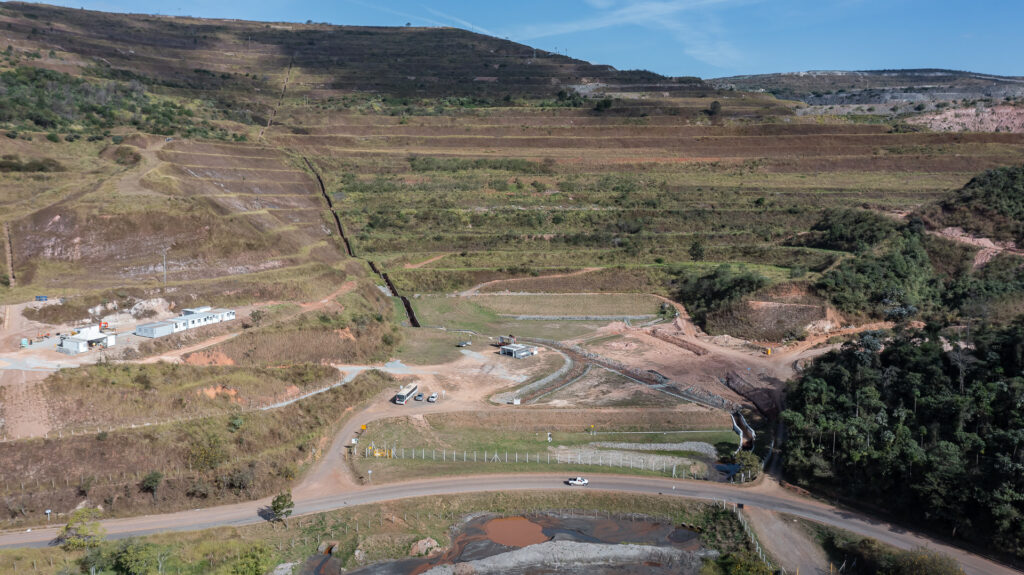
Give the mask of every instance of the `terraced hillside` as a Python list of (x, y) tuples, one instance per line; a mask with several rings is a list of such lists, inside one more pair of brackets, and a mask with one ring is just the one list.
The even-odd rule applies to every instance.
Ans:
[(280, 122), (266, 134), (269, 142), (312, 156), (323, 171), (356, 252), (382, 261), (405, 289), (425, 292), (463, 289), (478, 282), (512, 275), (549, 274), (584, 268), (622, 266), (652, 278), (674, 263), (690, 263), (694, 241), (706, 246), (703, 258), (822, 272), (844, 256), (843, 251), (802, 246), (792, 238), (810, 229), (827, 208), (862, 208), (898, 214), (935, 200), (983, 169), (1018, 161), (1024, 151), (1024, 137), (1008, 134), (893, 133), (890, 126), (811, 121), (793, 116), (774, 98), (740, 94), (718, 94), (723, 111), (714, 120), (707, 117), (708, 98), (676, 98), (651, 95), (641, 100), (617, 99), (615, 117), (584, 108), (495, 105), (470, 109), (446, 108), (441, 115), (396, 115), (366, 110), (332, 110), (326, 117), (299, 107), (281, 109)]
[[(126, 112), (93, 122), (86, 106), (70, 113), (78, 124), (55, 118), (8, 123), (17, 153), (32, 159), (65, 158), (57, 170), (18, 175), (9, 201), (15, 271), (24, 286), (155, 284), (162, 280), (162, 250), (168, 247), (169, 280), (182, 282), (226, 276), (263, 285), (296, 270), (308, 286), (346, 261), (336, 228), (340, 221), (353, 254), (376, 263), (402, 293), (462, 291), (481, 283), (516, 277), (515, 290), (650, 291), (674, 296), (681, 274), (709, 273), (715, 263), (743, 263), (771, 283), (795, 279), (810, 285), (854, 255), (855, 249), (805, 241), (829, 208), (905, 214), (938, 200), (985, 169), (1020, 162), (1024, 137), (1016, 134), (944, 134), (908, 130), (900, 121), (858, 123), (854, 117), (796, 115), (799, 105), (764, 94), (714, 89), (696, 79), (618, 71), (455, 29), (361, 28), (116, 15), (23, 4), (5, 4), (0, 19), (9, 26), (12, 49), (3, 60), (30, 87), (42, 82), (24, 70), (47, 68), (72, 75), (44, 79), (88, 100), (96, 95), (66, 78), (85, 78), (89, 86), (121, 87)], [(322, 179), (338, 220), (326, 214), (314, 175)], [(775, 304), (789, 303), (767, 293), (751, 296)], [(137, 130), (162, 133), (122, 139)], [(554, 284), (541, 276), (572, 277)], [(511, 289), (498, 282), (484, 289)]]
[[(14, 223), (12, 230), (15, 262), (23, 262), (17, 272), (26, 283), (37, 282), (56, 287), (73, 286), (105, 287), (112, 281), (129, 282), (162, 279), (162, 256), (166, 248), (169, 276), (178, 282), (306, 265), (315, 262), (332, 266), (341, 260), (322, 216), (323, 205), (308, 174), (299, 171), (278, 151), (267, 147), (230, 143), (143, 142), (141, 138), (134, 141), (148, 158), (145, 172), (133, 180), (113, 178), (85, 193), (75, 194)], [(45, 266), (40, 262), (60, 262), (60, 266)]]

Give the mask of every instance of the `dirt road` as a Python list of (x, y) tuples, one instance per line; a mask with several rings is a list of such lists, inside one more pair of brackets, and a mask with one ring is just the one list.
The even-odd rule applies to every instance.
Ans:
[(483, 288), (489, 286), (497, 285), (505, 283), (509, 284), (510, 288), (519, 282), (535, 281), (539, 279), (549, 279), (571, 277), (593, 272), (602, 269), (598, 267), (588, 267), (573, 272), (540, 276), (525, 278), (514, 278), (494, 280), (481, 283), (457, 294), (464, 297), (475, 295)]
[(828, 559), (821, 548), (801, 526), (775, 512), (759, 507), (745, 507), (743, 514), (758, 536), (759, 541), (772, 556), (788, 571), (812, 575), (828, 572)]
[(402, 266), (406, 269), (417, 269), (435, 262), (447, 256), (449, 254), (441, 254), (417, 263), (407, 263)]

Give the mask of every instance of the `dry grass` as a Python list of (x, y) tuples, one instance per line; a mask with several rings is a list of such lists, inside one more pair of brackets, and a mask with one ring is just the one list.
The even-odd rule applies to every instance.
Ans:
[[(287, 487), (325, 449), (338, 426), (362, 403), (395, 385), (389, 376), (370, 371), (347, 384), (316, 396), (278, 409), (234, 415), (220, 415), (187, 422), (93, 434), (0, 443), (0, 489), (6, 504), (0, 525), (6, 527), (37, 523), (43, 509), (53, 509), (57, 520), (83, 501), (103, 505), (108, 515), (125, 516), (209, 506), (262, 497)], [(154, 469), (166, 475), (156, 500), (139, 488), (140, 478)]]
[(391, 301), (385, 297), (368, 281), (363, 281), (356, 291), (341, 296), (337, 302), (343, 311), (308, 312), (275, 324), (249, 330), (241, 335), (208, 350), (214, 353), (222, 353), (238, 365), (254, 366), (269, 365), (290, 365), (296, 363), (341, 363), (362, 362), (387, 358), (401, 341), (401, 331), (392, 321), (394, 309)]
[(121, 364), (100, 364), (73, 370), (62, 370), (44, 381), (51, 431), (62, 430), (117, 427), (133, 424), (237, 413), (273, 399), (323, 387), (339, 378), (337, 372), (329, 367), (310, 364), (281, 368), (198, 367), (187, 365), (158, 363), (145, 365)]

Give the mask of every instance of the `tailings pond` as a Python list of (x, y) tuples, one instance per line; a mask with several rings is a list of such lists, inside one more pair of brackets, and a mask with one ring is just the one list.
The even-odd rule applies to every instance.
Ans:
[[(521, 548), (549, 541), (567, 541), (602, 544), (613, 546), (626, 543), (692, 552), (702, 549), (697, 533), (660, 520), (581, 517), (551, 513), (527, 516), (501, 517), (486, 515), (475, 518), (455, 528), (451, 548), (444, 552), (427, 557), (410, 558), (372, 565), (348, 572), (354, 575), (400, 575), (421, 574), (439, 565), (460, 563), (498, 556)], [(625, 562), (618, 564), (581, 566), (577, 572), (597, 575), (666, 574), (680, 572), (678, 566), (661, 565), (656, 561)], [(329, 555), (310, 557), (298, 572), (303, 575), (333, 575), (341, 573), (339, 561)], [(544, 561), (538, 564), (511, 566), (502, 572), (514, 575), (545, 575), (551, 573), (576, 573), (563, 566), (555, 569)]]

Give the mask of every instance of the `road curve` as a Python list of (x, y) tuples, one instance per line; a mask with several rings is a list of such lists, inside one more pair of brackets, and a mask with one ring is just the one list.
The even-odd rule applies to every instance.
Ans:
[[(793, 499), (717, 483), (617, 475), (591, 475), (592, 483), (588, 490), (602, 490), (626, 493), (655, 494), (710, 500), (717, 499), (782, 512), (853, 532), (904, 549), (927, 547), (949, 555), (958, 560), (969, 575), (1008, 575), (1022, 572), (979, 556), (858, 513), (843, 510), (809, 499)], [(568, 466), (565, 474), (518, 474), (429, 479), (367, 487), (340, 494), (296, 501), (295, 516), (354, 506), (415, 497), (496, 491), (555, 489), (583, 489), (566, 487), (563, 482), (573, 471)], [(259, 510), (269, 504), (269, 499), (160, 515), (108, 520), (103, 522), (110, 538), (119, 538), (171, 531), (182, 531), (260, 523)], [(41, 547), (50, 545), (57, 532), (56, 527), (25, 532), (11, 532), (0, 535), (0, 548), (21, 547)]]

